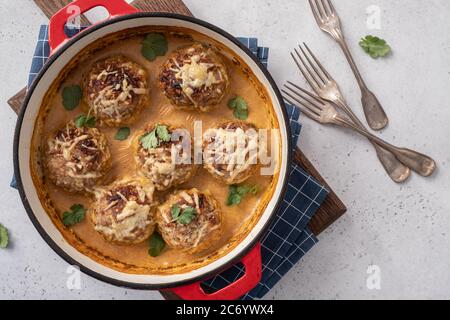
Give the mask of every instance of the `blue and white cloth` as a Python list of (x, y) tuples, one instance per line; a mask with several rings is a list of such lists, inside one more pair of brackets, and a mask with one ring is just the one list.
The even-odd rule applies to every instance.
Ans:
[[(326, 198), (329, 192), (310, 175), (297, 165), (293, 163), (291, 170), (287, 191), (279, 210), (269, 230), (262, 240), (262, 278), (259, 284), (242, 298), (246, 300), (264, 297), (275, 285), (318, 241), (307, 226), (310, 220)], [(50, 51), (48, 41), (48, 25), (43, 25), (40, 29), (38, 42), (33, 59), (29, 77), (29, 86), (46, 61)], [(241, 264), (237, 264), (221, 274), (203, 283), (214, 289), (220, 289), (234, 282), (242, 276), (244, 271)], [(258, 57), (263, 64), (267, 66), (269, 51), (267, 47), (259, 47), (257, 38), (237, 38)], [(299, 121), (300, 114), (299, 109), (294, 106), (286, 105), (292, 131), (293, 147), (297, 146), (301, 128)], [(69, 30), (68, 34), (75, 34), (78, 30)], [(16, 186), (13, 180), (12, 186)]]

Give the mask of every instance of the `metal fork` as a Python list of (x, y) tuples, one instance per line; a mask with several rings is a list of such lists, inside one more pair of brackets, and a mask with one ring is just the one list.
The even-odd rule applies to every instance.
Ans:
[(317, 23), (322, 30), (329, 34), (338, 42), (344, 53), (358, 82), (362, 95), (361, 99), (366, 119), (370, 127), (374, 130), (382, 130), (388, 123), (388, 118), (384, 110), (373, 92), (369, 90), (351, 54), (342, 32), (340, 20), (338, 15), (332, 4), (331, 0), (309, 0), (312, 11)]
[(436, 164), (434, 160), (427, 156), (412, 150), (403, 148), (398, 148), (363, 129), (354, 123), (348, 118), (341, 115), (331, 103), (325, 101), (295, 84), (289, 81), (289, 85), (285, 85), (286, 90), (282, 88), (283, 96), (287, 102), (296, 105), (300, 104), (300, 107), (303, 113), (312, 119), (323, 124), (333, 124), (354, 130), (368, 139), (392, 153), (396, 158), (419, 174), (426, 177), (430, 176), (436, 168)]
[[(294, 49), (296, 56), (291, 52), (291, 55), (303, 75), (314, 90), (321, 98), (334, 103), (343, 110), (356, 125), (361, 129), (367, 131), (367, 130), (363, 124), (348, 106), (337, 84), (314, 55), (304, 43), (306, 49), (310, 55), (307, 55), (304, 49), (300, 45), (299, 47), (303, 55), (300, 54), (297, 49)], [(375, 144), (374, 144), (378, 157), (380, 160), (391, 179), (398, 183), (401, 183), (407, 180), (411, 174), (410, 169), (402, 164), (393, 154)]]

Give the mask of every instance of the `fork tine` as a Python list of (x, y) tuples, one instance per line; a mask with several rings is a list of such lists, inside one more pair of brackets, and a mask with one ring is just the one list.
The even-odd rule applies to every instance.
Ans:
[(331, 15), (330, 9), (327, 6), (325, 2), (328, 0), (320, 0), (322, 6), (326, 17), (332, 16)]
[[(298, 67), (301, 72), (305, 78), (308, 82), (315, 90), (319, 88), (320, 86), (318, 82), (316, 80), (305, 68), (299, 60), (299, 59), (298, 60), (292, 52), (291, 51), (291, 55)], [(301, 59), (300, 55), (299, 54), (295, 48), (294, 50), (300, 59)]]
[(305, 47), (311, 56), (319, 67), (323, 73), (327, 78), (330, 81), (334, 81), (330, 74), (327, 71), (316, 57), (309, 48), (306, 43), (303, 43)]
[(283, 89), (282, 90), (285, 94), (289, 96), (293, 99), (307, 108), (312, 112), (320, 116), (320, 115), (322, 111), (322, 106), (319, 105), (315, 102), (313, 102), (302, 94), (302, 93), (298, 92), (294, 89), (285, 84), (284, 87), (290, 91), (287, 91)]
[[(311, 69), (310, 64), (307, 63), (307, 60), (305, 60), (297, 49), (294, 49), (295, 52), (298, 58), (301, 62), (304, 68), (304, 70), (306, 70), (310, 77), (311, 78), (312, 78), (317, 85), (317, 87), (319, 87), (323, 86), (324, 82), (322, 77), (318, 76), (316, 69)], [(312, 84), (311, 86), (314, 88), (315, 88)], [(309, 80), (310, 84), (312, 83)], [(301, 49), (300, 45), (299, 48)]]
[(326, 83), (325, 79), (326, 77), (326, 76), (324, 77), (318, 69), (314, 63), (306, 53), (300, 45), (299, 46), (299, 47), (304, 56), (309, 63), (309, 64), (313, 69), (314, 70), (316, 75), (322, 82), (322, 83)]
[(327, 0), (328, 5), (331, 13), (331, 15), (335, 15), (337, 14), (335, 9), (333, 5), (331, 0)]
[[(298, 106), (302, 112), (303, 113), (310, 118), (318, 122), (320, 122), (320, 116), (315, 113), (314, 113), (307, 108), (299, 101), (297, 101), (297, 99), (292, 98), (292, 96), (283, 90), (282, 90), (284, 94), (283, 95), (284, 100), (291, 104), (292, 105), (298, 105)], [(291, 98), (298, 102), (296, 103), (291, 100), (291, 99)]]
[(325, 12), (324, 12), (322, 7), (321, 6), (319, 2), (321, 1), (319, 0), (314, 0), (315, 6), (319, 15), (323, 21), (324, 19), (325, 21), (326, 16)]
[(317, 24), (321, 24), (323, 20), (319, 15), (318, 11), (317, 11), (313, 2), (313, 0), (309, 0), (309, 3), (313, 13), (314, 17), (316, 20)]
[[(297, 86), (293, 88), (285, 84), (284, 87), (294, 94), (296, 96), (307, 102), (310, 109), (315, 112), (320, 114), (324, 108), (324, 104), (320, 101), (312, 99), (307, 95), (306, 96), (303, 92), (307, 91), (302, 89), (299, 91), (295, 90), (295, 88), (301, 88)], [(287, 83), (291, 84), (290, 82)]]
[[(288, 84), (299, 90), (305, 94), (303, 98), (303, 99), (307, 100), (313, 104), (317, 104), (318, 103), (323, 106), (324, 104), (323, 100), (321, 98), (314, 94), (302, 88), (294, 83), (290, 81), (287, 81)], [(309, 100), (308, 96), (314, 100), (314, 101)], [(286, 84), (285, 87), (287, 87)], [(298, 92), (297, 94), (299, 94)]]

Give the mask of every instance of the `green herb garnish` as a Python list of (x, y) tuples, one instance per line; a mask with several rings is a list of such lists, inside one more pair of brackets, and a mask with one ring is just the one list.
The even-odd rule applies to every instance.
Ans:
[(96, 123), (96, 121), (95, 117), (83, 115), (79, 115), (75, 120), (75, 123), (76, 127), (80, 128), (85, 127), (94, 127)]
[(171, 136), (168, 130), (167, 126), (159, 125), (157, 125), (155, 131), (156, 129), (156, 134), (159, 139), (165, 142), (169, 142), (171, 140)]
[(148, 133), (141, 137), (140, 141), (142, 145), (143, 148), (148, 150), (149, 149), (157, 148), (160, 145), (156, 136), (156, 132), (155, 130), (149, 133)]
[(246, 102), (242, 97), (238, 96), (236, 96), (236, 97), (228, 101), (228, 107), (234, 110), (233, 115), (234, 113), (235, 118), (242, 120), (246, 120), (248, 117), (248, 106)]
[(115, 136), (115, 140), (123, 141), (127, 139), (128, 139), (129, 135), (130, 135), (131, 131), (129, 127), (123, 127), (119, 129), (118, 130)]
[(259, 187), (257, 185), (253, 186), (240, 185), (231, 185), (229, 188), (229, 193), (226, 204), (228, 206), (232, 206), (239, 205), (242, 201), (244, 197), (250, 194), (252, 195), (256, 195), (259, 191)]
[(191, 223), (192, 221), (196, 216), (198, 214), (195, 208), (189, 206), (181, 210), (180, 206), (176, 203), (172, 208), (171, 210), (173, 221), (178, 221), (179, 223), (183, 225), (187, 225)]
[(172, 218), (174, 219), (178, 219), (179, 216), (181, 212), (180, 206), (177, 204), (175, 204), (172, 208), (171, 210), (172, 214)]
[(171, 140), (171, 136), (168, 130), (167, 126), (161, 125), (157, 125), (154, 130), (148, 133), (141, 137), (140, 141), (144, 149), (153, 149), (159, 147), (160, 143), (160, 141), (164, 142), (168, 142)]
[(70, 111), (75, 109), (79, 104), (82, 97), (82, 91), (81, 87), (77, 85), (72, 85), (74, 86), (70, 86), (63, 88), (62, 95), (62, 99), (63, 105), (65, 109)]
[(149, 241), (149, 248), (148, 252), (150, 256), (155, 257), (159, 256), (162, 251), (165, 247), (165, 242), (160, 234), (154, 232), (151, 237)]
[(359, 43), (359, 44), (363, 49), (365, 52), (369, 54), (372, 58), (376, 59), (380, 57), (384, 57), (390, 53), (391, 52), (391, 48), (386, 42), (386, 41), (375, 36), (374, 36), (369, 35), (364, 38), (363, 37)]
[(164, 35), (157, 33), (149, 33), (146, 37), (142, 42), (141, 52), (144, 57), (150, 61), (154, 61), (157, 56), (163, 56), (167, 53), (168, 49), (168, 43), (166, 38)]
[(196, 209), (191, 207), (184, 208), (181, 214), (177, 220), (180, 224), (185, 225), (186, 225), (190, 224), (195, 217), (196, 217), (197, 213)]
[(9, 236), (7, 228), (0, 224), (0, 248), (4, 249), (8, 247), (9, 241)]
[(86, 211), (83, 205), (79, 204), (75, 204), (70, 207), (70, 211), (63, 212), (63, 216), (62, 220), (64, 225), (67, 226), (72, 226), (79, 223), (84, 220)]

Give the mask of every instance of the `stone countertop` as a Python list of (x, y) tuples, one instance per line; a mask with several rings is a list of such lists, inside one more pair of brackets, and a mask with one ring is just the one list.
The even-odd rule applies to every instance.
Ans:
[[(438, 162), (439, 170), (431, 179), (425, 179), (415, 175), (404, 185), (395, 185), (386, 175), (368, 142), (348, 131), (330, 127), (322, 127), (305, 118), (300, 146), (350, 209), (348, 213), (321, 236), (319, 244), (267, 295), (267, 299), (389, 299), (423, 298), (450, 299), (450, 145), (448, 141), (450, 134), (450, 109), (447, 96), (450, 88), (450, 2), (446, 0), (428, 0), (425, 6), (421, 0), (333, 0), (342, 20), (345, 34), (355, 58), (369, 86), (378, 96), (390, 118), (390, 126), (379, 135), (398, 145), (412, 148), (433, 156)], [(9, 179), (13, 173), (12, 156), (12, 143), (16, 117), (6, 104), (6, 100), (25, 85), (39, 25), (48, 21), (31, 0), (1, 1), (0, 8), (3, 17), (0, 23), (1, 80), (0, 100), (3, 104), (0, 114), (4, 128), (0, 137), (0, 175), (5, 178), (0, 187), (0, 222), (10, 229), (12, 246), (7, 250), (0, 250), (0, 299), (161, 299), (157, 292), (136, 291), (111, 286), (82, 274), (78, 289), (68, 290), (67, 282), (73, 285), (70, 268), (41, 238), (27, 216), (16, 191), (9, 187)], [(278, 84), (293, 80), (307, 86), (289, 59), (289, 50), (302, 41), (306, 41), (338, 81), (348, 101), (358, 115), (363, 116), (357, 84), (339, 47), (332, 39), (318, 29), (306, 1), (292, 0), (279, 1), (259, 0), (184, 0), (195, 16), (211, 22), (238, 36), (257, 36), (261, 45), (270, 46), (270, 70)], [(368, 34), (377, 35), (387, 40), (394, 50), (389, 58), (374, 61), (357, 46), (359, 39)], [(367, 12), (380, 11), (380, 29), (370, 29)]]

